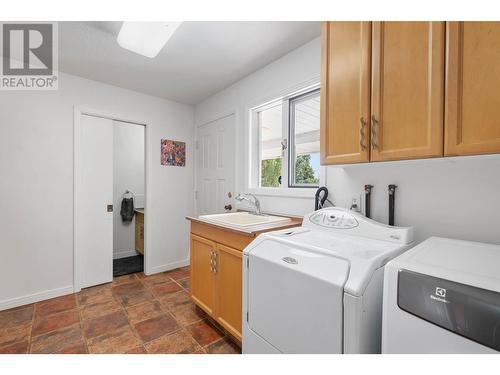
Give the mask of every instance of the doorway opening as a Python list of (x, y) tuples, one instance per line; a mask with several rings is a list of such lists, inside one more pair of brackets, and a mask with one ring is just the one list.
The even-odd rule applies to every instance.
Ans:
[(150, 185), (146, 177), (149, 176), (149, 160), (147, 160), (146, 140), (148, 132), (146, 124), (122, 119), (116, 116), (75, 108), (75, 140), (74, 229), (74, 287), (75, 293), (85, 288), (109, 282), (115, 277), (148, 270), (147, 202), (149, 198)]
[(113, 121), (113, 205), (114, 209), (113, 220), (113, 277), (121, 276), (144, 271), (144, 206), (145, 200), (145, 130), (143, 126), (132, 123), (117, 121)]

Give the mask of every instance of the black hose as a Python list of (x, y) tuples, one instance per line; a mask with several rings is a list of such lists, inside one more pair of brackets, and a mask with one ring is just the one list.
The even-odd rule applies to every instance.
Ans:
[[(315, 211), (319, 209), (320, 205), (323, 207), (325, 202), (326, 202), (328, 195), (328, 189), (325, 187), (322, 187), (318, 188), (315, 194)], [(321, 195), (322, 191), (324, 193)]]
[(364, 186), (365, 192), (365, 214), (367, 218), (370, 218), (371, 216), (371, 193), (373, 186), (368, 184)]
[(389, 198), (389, 219), (388, 224), (392, 226), (394, 225), (394, 221), (395, 201), (395, 191), (397, 187), (397, 186), (392, 184), (388, 186)]

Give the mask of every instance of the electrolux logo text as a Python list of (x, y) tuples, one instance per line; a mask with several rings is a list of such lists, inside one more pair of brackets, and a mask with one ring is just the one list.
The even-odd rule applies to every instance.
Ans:
[(41, 22), (39, 23), (0, 23), (0, 34), (1, 50), (0, 90), (58, 90), (58, 55), (57, 51), (58, 43), (57, 23)]
[(447, 300), (446, 301), (446, 296), (447, 292), (445, 288), (437, 287), (436, 287), (435, 291), (435, 295), (430, 295), (430, 298), (436, 301), (442, 302), (447, 304), (451, 302)]

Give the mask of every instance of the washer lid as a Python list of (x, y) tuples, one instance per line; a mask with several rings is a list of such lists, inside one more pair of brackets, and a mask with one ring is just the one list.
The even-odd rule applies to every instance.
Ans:
[(349, 271), (349, 262), (332, 254), (324, 254), (310, 251), (271, 240), (265, 240), (252, 250), (249, 259), (248, 282), (248, 321), (251, 329), (279, 351), (289, 353), (342, 353), (343, 324), (343, 297), (344, 287)]
[(344, 288), (347, 293), (356, 296), (362, 296), (373, 274), (378, 268), (383, 267), (386, 263), (406, 250), (407, 246), (392, 242), (349, 235), (336, 231), (326, 231), (303, 227), (272, 232), (262, 234), (243, 251), (247, 254), (253, 254), (254, 250), (260, 247), (261, 241), (272, 241), (283, 244), (291, 248), (298, 249), (312, 253), (334, 257), (342, 259), (348, 263), (350, 268), (349, 275)]

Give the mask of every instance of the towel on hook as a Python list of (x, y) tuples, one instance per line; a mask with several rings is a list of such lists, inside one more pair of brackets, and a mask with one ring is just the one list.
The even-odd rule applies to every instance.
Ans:
[(134, 216), (135, 211), (134, 210), (134, 202), (132, 197), (130, 198), (123, 198), (121, 203), (121, 207), (120, 214), (123, 222), (131, 222)]

